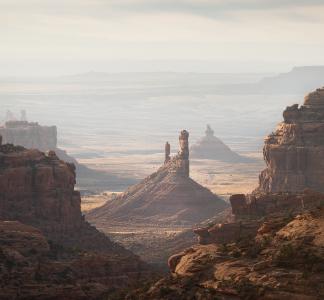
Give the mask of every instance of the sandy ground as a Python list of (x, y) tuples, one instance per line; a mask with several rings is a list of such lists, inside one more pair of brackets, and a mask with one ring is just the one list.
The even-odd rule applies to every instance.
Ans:
[[(250, 193), (258, 184), (258, 177), (260, 172), (265, 166), (260, 153), (249, 153), (249, 156), (255, 158), (255, 162), (251, 163), (244, 163), (234, 164), (211, 160), (191, 160), (190, 175), (194, 180), (207, 187), (215, 193), (227, 199), (231, 194), (240, 193)], [(156, 171), (163, 162), (163, 154), (143, 155), (134, 155), (115, 157), (96, 158), (86, 159), (80, 159), (79, 161), (94, 169), (104, 170), (117, 175), (135, 178), (139, 180), (143, 179), (147, 176)], [(98, 205), (102, 204), (101, 199), (98, 199)]]

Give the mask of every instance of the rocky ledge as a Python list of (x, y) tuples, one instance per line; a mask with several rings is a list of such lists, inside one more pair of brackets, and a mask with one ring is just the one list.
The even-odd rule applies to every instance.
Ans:
[(147, 289), (137, 290), (135, 295), (130, 295), (128, 299), (209, 299), (238, 300), (252, 299), (273, 300), (280, 299), (297, 300), (318, 300), (324, 298), (324, 206), (322, 205), (303, 212), (297, 215), (269, 215), (265, 218), (256, 219), (243, 222), (234, 222), (210, 228), (208, 239), (199, 233), (203, 238), (202, 244), (193, 246), (178, 254), (171, 256), (169, 260), (170, 276), (163, 278)]

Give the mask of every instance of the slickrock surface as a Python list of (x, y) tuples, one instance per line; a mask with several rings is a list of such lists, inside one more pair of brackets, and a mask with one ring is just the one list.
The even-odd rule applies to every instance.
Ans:
[(307, 188), (317, 191), (324, 192), (324, 87), (311, 93), (305, 97), (304, 104), (299, 107), (297, 104), (287, 107), (283, 113), (284, 121), (279, 124), (275, 132), (270, 135), (265, 139), (264, 152), (264, 158), (268, 167), (260, 174), (260, 183), (258, 191), (263, 192), (282, 192), (286, 191), (293, 192), (299, 192)]
[[(0, 219), (6, 222), (0, 222), (0, 262), (4, 267), (0, 269), (0, 276), (5, 280), (0, 295), (9, 293), (9, 296), (1, 299), (84, 299), (73, 292), (80, 290), (87, 296), (88, 292), (83, 290), (90, 281), (92, 285), (100, 284), (100, 292), (107, 293), (113, 286), (124, 286), (135, 281), (136, 276), (139, 280), (149, 271), (148, 267), (129, 251), (110, 241), (107, 237), (85, 221), (80, 209), (80, 193), (74, 190), (75, 178), (75, 167), (58, 159), (53, 151), (47, 155), (37, 150), (28, 150), (24, 148), (7, 144), (0, 146)], [(70, 262), (61, 262), (54, 258), (47, 264), (46, 258), (54, 248), (60, 250), (63, 256), (70, 252)], [(46, 252), (45, 261), (38, 259), (38, 252)], [(70, 278), (73, 285), (65, 290), (66, 280)], [(16, 288), (19, 282), (24, 285), (25, 293)], [(75, 287), (79, 279), (84, 286)], [(42, 272), (41, 277), (37, 277), (36, 272)], [(55, 284), (60, 286), (56, 292)], [(88, 299), (99, 299), (93, 296)], [(54, 293), (63, 292), (59, 296)], [(46, 297), (48, 291), (50, 296)], [(52, 292), (55, 296), (51, 298)]]
[[(239, 223), (225, 224), (222, 230), (215, 233), (215, 237), (219, 234), (218, 238), (212, 242), (204, 240), (204, 245), (195, 245), (178, 254), (171, 256), (169, 260), (170, 276), (162, 279), (148, 288), (136, 291), (136, 295), (129, 296), (129, 299), (213, 299), (235, 300), (256, 299), (269, 300), (286, 299), (317, 300), (324, 298), (324, 201), (321, 207), (315, 207), (296, 216), (270, 215), (263, 219), (250, 220), (250, 224), (242, 224), (242, 229), (246, 234), (237, 235)], [(229, 234), (233, 239), (223, 240)], [(247, 229), (246, 225), (250, 225), (250, 230)]]
[(242, 163), (250, 162), (254, 161), (250, 158), (242, 156), (233, 151), (225, 144), (218, 138), (214, 136), (214, 132), (208, 124), (205, 132), (205, 136), (202, 138), (195, 144), (190, 148), (191, 157), (199, 159), (209, 159), (235, 163)]
[(189, 151), (188, 138), (189, 134), (185, 131), (182, 131), (179, 138), (180, 150), (178, 154), (172, 158), (169, 157), (169, 146), (165, 147), (167, 151), (165, 163), (159, 170), (143, 180), (141, 183), (131, 187), (124, 193), (104, 205), (89, 212), (86, 216), (88, 220), (99, 228), (103, 228), (109, 224), (126, 222), (131, 223), (167, 225), (185, 225), (189, 226), (211, 217), (226, 207), (226, 203), (208, 190), (193, 180), (189, 176)]

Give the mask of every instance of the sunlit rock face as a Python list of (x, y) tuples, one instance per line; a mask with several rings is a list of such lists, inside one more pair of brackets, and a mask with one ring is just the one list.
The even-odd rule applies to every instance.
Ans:
[(306, 95), (304, 103), (300, 107), (296, 104), (286, 108), (283, 113), (284, 121), (278, 125), (274, 133), (270, 134), (265, 140), (264, 150), (264, 157), (267, 167), (260, 175), (260, 184), (258, 190), (262, 192), (297, 192), (309, 188), (316, 191), (324, 192), (324, 87)]
[(140, 224), (179, 225), (186, 225), (191, 226), (213, 216), (227, 207), (226, 203), (216, 195), (190, 178), (189, 173), (189, 134), (186, 130), (180, 131), (179, 142), (179, 153), (173, 157), (169, 157), (169, 146), (166, 147), (165, 163), (155, 172), (136, 185), (130, 187), (125, 192), (106, 204), (90, 212), (86, 215), (88, 220), (101, 228), (113, 223), (131, 222)]
[(251, 162), (252, 159), (242, 156), (238, 154), (233, 151), (217, 137), (214, 134), (214, 132), (208, 124), (205, 132), (205, 136), (199, 140), (190, 148), (191, 156), (192, 158), (203, 159), (209, 159), (235, 163), (246, 162)]

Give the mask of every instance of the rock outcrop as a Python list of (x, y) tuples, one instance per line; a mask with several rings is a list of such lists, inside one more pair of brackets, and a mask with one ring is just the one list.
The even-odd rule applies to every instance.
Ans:
[[(79, 243), (82, 248), (89, 249), (91, 248), (96, 249), (114, 248), (118, 249), (118, 246), (112, 243), (103, 235), (85, 221), (80, 209), (80, 193), (74, 190), (75, 180), (75, 168), (73, 164), (63, 162), (56, 156), (55, 152), (51, 151), (46, 155), (38, 150), (28, 150), (22, 147), (5, 144), (0, 147), (0, 220), (17, 220), (23, 223), (34, 226), (42, 231), (48, 239), (58, 243), (70, 246), (77, 246)], [(96, 242), (96, 246), (91, 242), (91, 238)]]
[(123, 299), (123, 289), (135, 286), (139, 279), (144, 278), (140, 271), (141, 267), (139, 260), (117, 253), (113, 254), (109, 251), (98, 253), (82, 251), (76, 248), (63, 248), (59, 245), (49, 242), (39, 229), (14, 221), (0, 221), (0, 299), (40, 299), (64, 299), (68, 300), (105, 299)]
[[(71, 279), (76, 284), (77, 279), (85, 285), (77, 288), (82, 290), (90, 281), (102, 284), (102, 290), (106, 292), (114, 286), (110, 280), (119, 280), (121, 286), (148, 271), (148, 267), (129, 251), (111, 241), (102, 233), (85, 221), (80, 209), (80, 193), (74, 190), (75, 180), (75, 166), (60, 160), (52, 150), (46, 155), (38, 150), (28, 150), (22, 147), (5, 144), (0, 147), (0, 220), (5, 221), (0, 223), (0, 253), (0, 264), (4, 264), (4, 268), (0, 267), (0, 277), (5, 278), (6, 285), (2, 286), (0, 295), (8, 292), (12, 297), (0, 299), (22, 299), (24, 293), (17, 295), (22, 292), (16, 288), (17, 281), (28, 290), (26, 294), (30, 292), (39, 295), (28, 299), (44, 299), (40, 296), (45, 294), (50, 284), (50, 290), (55, 291), (56, 277), (67, 269), (73, 269)], [(47, 264), (50, 246), (62, 250), (64, 255), (72, 251), (71, 259), (68, 264), (62, 263), (53, 259)], [(98, 273), (90, 271), (94, 265), (105, 274), (104, 284), (100, 279), (96, 280)], [(63, 295), (45, 299), (82, 299), (82, 298)], [(35, 278), (35, 272), (40, 268), (46, 269), (40, 279)], [(65, 282), (61, 277), (60, 288), (63, 293)], [(38, 258), (40, 254), (46, 260), (39, 262)], [(59, 273), (51, 277), (57, 270)], [(17, 292), (11, 291), (10, 287)]]
[(295, 105), (286, 109), (284, 113), (284, 122), (280, 124), (277, 130), (265, 140), (264, 155), (268, 168), (260, 174), (260, 186), (250, 195), (239, 194), (229, 197), (233, 213), (221, 224), (214, 224), (193, 230), (199, 237), (199, 244), (170, 257), (168, 263), (172, 275), (159, 281), (141, 294), (141, 299), (260, 299), (268, 300), (281, 299), (290, 299), (315, 300), (324, 298), (324, 196), (323, 192), (324, 175), (323, 171), (324, 129), (324, 89), (319, 89), (305, 97), (304, 106)]
[(184, 130), (181, 133), (179, 138), (180, 150), (176, 156), (169, 158), (169, 150), (167, 146), (166, 158), (164, 165), (156, 172), (146, 178), (140, 183), (131, 187), (124, 193), (104, 205), (89, 212), (86, 216), (88, 220), (100, 228), (104, 228), (107, 224), (120, 223), (131, 223), (151, 224), (168, 225), (173, 224), (190, 226), (211, 217), (216, 213), (224, 209), (227, 205), (224, 201), (189, 177), (189, 157), (188, 132)]
[(197, 232), (201, 238), (201, 244), (193, 246), (180, 253), (171, 256), (168, 263), (172, 274), (157, 282), (148, 289), (136, 292), (138, 298), (130, 296), (129, 299), (220, 299), (229, 300), (262, 299), (266, 300), (287, 299), (317, 300), (324, 298), (324, 194), (321, 195), (322, 204), (314, 206), (296, 215), (282, 214), (270, 214), (265, 217), (246, 220), (238, 218), (235, 222), (214, 226), (205, 231), (201, 230)]
[(208, 124), (205, 133), (205, 137), (201, 138), (197, 143), (192, 146), (190, 150), (192, 158), (217, 160), (225, 162), (238, 163), (245, 163), (254, 161), (250, 158), (242, 156), (233, 151), (225, 144), (218, 138), (214, 136), (214, 132)]
[(305, 97), (304, 104), (300, 107), (296, 104), (286, 108), (283, 114), (284, 121), (279, 124), (275, 132), (271, 134), (265, 139), (264, 152), (264, 157), (267, 167), (260, 175), (260, 182), (258, 192), (272, 193), (281, 192), (300, 192), (307, 188), (317, 191), (324, 192), (324, 87), (311, 93)]

